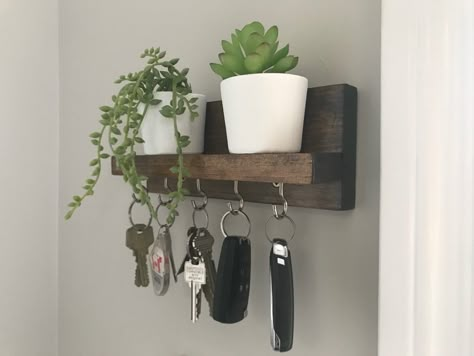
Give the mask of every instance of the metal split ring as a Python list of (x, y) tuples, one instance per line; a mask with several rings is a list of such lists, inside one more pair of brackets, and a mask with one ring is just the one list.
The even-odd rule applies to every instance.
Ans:
[(288, 242), (292, 240), (293, 240), (294, 237), (296, 232), (296, 224), (292, 218), (285, 213), (285, 215), (278, 217), (277, 217), (273, 215), (269, 217), (265, 225), (265, 233), (268, 240), (273, 244), (273, 240), (270, 236), (268, 232), (268, 227), (270, 222), (273, 218), (278, 221), (280, 221), (284, 219), (286, 219), (291, 223), (292, 229), (292, 233), (288, 239), (287, 240)]
[[(136, 225), (134, 221), (133, 222), (132, 212), (133, 208), (136, 203), (140, 202), (133, 193), (133, 200), (128, 210), (129, 220), (132, 226), (135, 227)], [(152, 215), (150, 213), (150, 217), (148, 222), (144, 230), (150, 227), (153, 219)]]
[(229, 236), (225, 228), (225, 222), (226, 218), (230, 215), (239, 215), (243, 216), (246, 220), (248, 224), (248, 229), (247, 234), (243, 237), (247, 239), (250, 235), (251, 231), (251, 223), (249, 218), (247, 214), (242, 210), (238, 209), (240, 210), (230, 210), (226, 212), (223, 216), (221, 220), (221, 225), (220, 223), (222, 233), (224, 237), (228, 237)]

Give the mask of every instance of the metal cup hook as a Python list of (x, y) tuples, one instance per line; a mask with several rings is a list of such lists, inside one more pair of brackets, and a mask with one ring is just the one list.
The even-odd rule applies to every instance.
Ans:
[(201, 189), (201, 185), (199, 177), (197, 180), (196, 178), (196, 187), (197, 191), (202, 198), (203, 198), (203, 202), (199, 205), (197, 204), (195, 200), (191, 200), (192, 205), (194, 210), (202, 210), (206, 208), (208, 201), (208, 197), (206, 193)]
[[(166, 192), (165, 194), (167, 194), (171, 193), (171, 189), (169, 188), (168, 181), (168, 177), (164, 177), (164, 180), (163, 185)], [(173, 200), (170, 198), (166, 199), (168, 200), (163, 200), (162, 196), (160, 193), (158, 196), (159, 202), (160, 204), (164, 204), (165, 205), (171, 202)]]
[(239, 207), (240, 208), (236, 209), (233, 207), (233, 203), (229, 201), (227, 205), (229, 209), (230, 212), (234, 215), (236, 215), (239, 211), (243, 211), (244, 205), (244, 200), (242, 196), (239, 192), (239, 183), (236, 179), (234, 182), (233, 190), (234, 188), (234, 193), (237, 197), (239, 200)]
[(284, 184), (285, 183), (282, 182), (278, 183), (273, 183), (273, 186), (278, 188), (279, 195), (282, 200), (283, 204), (283, 209), (281, 213), (278, 212), (278, 206), (276, 205), (272, 205), (273, 212), (273, 216), (278, 220), (282, 219), (286, 216), (287, 216), (288, 207), (288, 203), (284, 195)]

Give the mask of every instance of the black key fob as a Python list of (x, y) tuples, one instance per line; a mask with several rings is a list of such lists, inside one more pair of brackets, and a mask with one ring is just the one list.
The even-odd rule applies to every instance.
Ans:
[(250, 283), (251, 259), (251, 250), (250, 241), (246, 238), (235, 236), (228, 236), (224, 240), (219, 261), (216, 280), (213, 310), (213, 318), (222, 323), (235, 323), (240, 321), (246, 317), (248, 304)]
[(289, 351), (292, 347), (293, 343), (294, 321), (294, 298), (293, 281), (291, 257), (287, 242), (284, 240), (274, 239), (272, 245), (270, 256), (271, 288), (271, 342), (274, 350), (282, 352)]

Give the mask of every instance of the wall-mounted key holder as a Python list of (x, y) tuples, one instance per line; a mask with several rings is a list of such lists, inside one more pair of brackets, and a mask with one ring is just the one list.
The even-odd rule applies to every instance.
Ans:
[[(205, 153), (196, 155), (192, 154), (184, 156), (184, 163), (190, 172), (192, 178), (186, 180), (185, 186), (193, 196), (201, 196), (196, 189), (195, 179), (200, 178), (202, 187), (209, 198), (233, 199), (233, 181), (240, 181), (239, 189), (246, 201), (270, 204), (279, 203), (279, 197), (270, 183), (275, 182), (285, 182), (285, 195), (290, 206), (335, 210), (346, 210), (353, 209), (355, 205), (356, 150), (357, 122), (357, 88), (346, 84), (312, 88), (308, 90), (305, 114), (302, 149), (300, 153), (240, 154), (229, 154), (228, 149), (222, 105), (221, 101), (209, 102), (207, 108), (205, 143)], [(136, 165), (139, 173), (148, 177), (148, 191), (158, 193), (166, 193), (163, 182), (164, 177), (174, 177), (169, 168), (175, 165), (176, 155), (145, 155), (136, 157)], [(112, 160), (112, 171), (114, 175), (121, 175), (120, 171)]]

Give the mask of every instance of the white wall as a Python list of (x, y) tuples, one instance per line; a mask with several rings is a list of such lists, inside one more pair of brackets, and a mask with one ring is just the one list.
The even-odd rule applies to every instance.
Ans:
[[(350, 212), (334, 212), (289, 208), (298, 226), (298, 233), (292, 245), (296, 293), (296, 323), (293, 355), (375, 356), (377, 348), (378, 227), (379, 173), (379, 110), (380, 2), (376, 0), (360, 0), (353, 2), (337, 0), (277, 2), (244, 0), (223, 5), (222, 1), (187, 2), (63, 0), (60, 7), (61, 99), (60, 207), (64, 210), (70, 196), (78, 191), (89, 170), (87, 164), (93, 154), (86, 135), (97, 127), (98, 107), (108, 102), (115, 87), (112, 82), (120, 74), (139, 68), (138, 54), (146, 47), (159, 45), (191, 67), (190, 77), (195, 91), (207, 94), (211, 100), (219, 98), (219, 79), (209, 70), (208, 63), (216, 59), (221, 39), (228, 37), (233, 29), (255, 19), (280, 26), (282, 42), (291, 42), (293, 52), (300, 55), (300, 64), (295, 73), (306, 74), (312, 86), (347, 82), (359, 88), (359, 127), (357, 209)], [(205, 305), (198, 326), (189, 322), (189, 288), (181, 281), (163, 298), (155, 297), (151, 289), (137, 289), (133, 284), (133, 263), (130, 251), (125, 248), (124, 241), (130, 193), (120, 177), (113, 177), (106, 171), (94, 197), (85, 203), (69, 223), (60, 222), (60, 354), (66, 356), (191, 355), (195, 356), (272, 355), (269, 340), (268, 258), (269, 246), (263, 234), (264, 221), (271, 213), (271, 206), (248, 204), (247, 209), (254, 223), (252, 285), (248, 319), (238, 324), (226, 327), (209, 319)], [(180, 220), (173, 229), (176, 260), (181, 263), (186, 226), (190, 224), (190, 202), (182, 206)], [(217, 225), (226, 208), (225, 201), (210, 202), (211, 230), (218, 240), (215, 256), (217, 260), (222, 239)]]
[(57, 222), (58, 174), (58, 8), (56, 0), (1, 0), (0, 5), (0, 66), (1, 70), (0, 89), (0, 160), (1, 164), (0, 183), (1, 196), (0, 213), (1, 230), (0, 245), (0, 356), (52, 356), (57, 354)]

